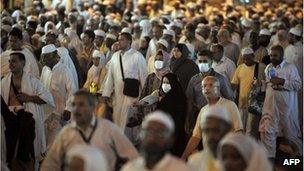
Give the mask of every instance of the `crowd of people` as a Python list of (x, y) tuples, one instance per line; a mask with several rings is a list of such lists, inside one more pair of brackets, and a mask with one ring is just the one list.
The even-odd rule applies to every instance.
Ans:
[[(205, 0), (160, 1), (156, 0), (52, 1), (35, 0), (29, 7), (4, 8), (1, 14), (1, 92), (1, 170), (26, 170), (117, 171), (142, 171), (146, 170), (161, 171), (264, 171), (279, 170), (290, 171), (302, 169), (303, 143), (302, 129), (303, 99), (303, 16), (302, 1), (298, 0), (272, 3), (262, 0), (252, 4), (213, 2)], [(285, 159), (291, 158), (301, 159), (300, 164), (292, 166), (283, 164)]]

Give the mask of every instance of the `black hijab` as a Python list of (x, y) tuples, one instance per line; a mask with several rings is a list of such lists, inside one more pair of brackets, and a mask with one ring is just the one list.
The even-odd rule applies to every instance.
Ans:
[(173, 57), (171, 58), (170, 67), (171, 71), (174, 72), (182, 65), (185, 60), (189, 58), (190, 51), (189, 50), (185, 44), (184, 44), (178, 43), (180, 44), (177, 44), (174, 48), (180, 49), (178, 50), (181, 51), (182, 55), (181, 57), (177, 59)]

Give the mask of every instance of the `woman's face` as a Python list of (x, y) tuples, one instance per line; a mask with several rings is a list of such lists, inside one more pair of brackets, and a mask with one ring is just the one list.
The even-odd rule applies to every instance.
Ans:
[(173, 57), (177, 59), (181, 57), (182, 56), (182, 52), (177, 48), (174, 48), (173, 51)]
[(156, 60), (163, 61), (163, 57), (162, 54), (157, 54), (155, 57), (155, 62)]
[(222, 148), (222, 160), (226, 171), (245, 171), (247, 167), (247, 165), (245, 161), (236, 148), (230, 145), (224, 145)]
[(170, 84), (169, 79), (166, 77), (164, 77), (163, 82), (163, 84)]

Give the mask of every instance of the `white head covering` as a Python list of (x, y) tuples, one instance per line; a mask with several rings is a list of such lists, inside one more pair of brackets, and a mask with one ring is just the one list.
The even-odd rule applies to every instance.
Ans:
[(9, 25), (2, 25), (1, 28), (1, 30), (3, 30), (8, 33), (12, 30), (12, 27)]
[(139, 24), (140, 26), (141, 28), (142, 26), (142, 31), (141, 35), (144, 36), (150, 36), (152, 28), (152, 25), (148, 19), (144, 19), (142, 20), (141, 20)]
[(117, 38), (114, 34), (108, 33), (106, 36), (106, 38), (112, 39), (113, 40), (117, 40)]
[(147, 126), (150, 121), (155, 121), (163, 124), (168, 128), (170, 132), (174, 132), (175, 127), (173, 119), (167, 114), (163, 112), (159, 111), (154, 111), (156, 112), (153, 112), (149, 114), (144, 118), (143, 123), (143, 128)]
[(94, 50), (92, 56), (92, 58), (96, 58), (99, 57), (99, 58), (103, 57), (103, 54), (98, 50)]
[(293, 34), (297, 36), (301, 37), (301, 30), (300, 30), (296, 28), (291, 28), (289, 31), (289, 33)]
[(44, 29), (40, 26), (39, 25), (36, 29), (36, 32), (44, 32)]
[(60, 47), (57, 49), (57, 53), (60, 57), (60, 62), (61, 62), (65, 65), (66, 65), (73, 79), (73, 81), (77, 89), (78, 89), (79, 85), (77, 71), (75, 66), (69, 54), (69, 51), (64, 47)]
[(15, 24), (11, 27), (14, 28), (16, 28), (22, 31), (23, 31), (23, 27), (19, 24)]
[(53, 52), (57, 50), (57, 49), (54, 44), (47, 44), (49, 45), (45, 45), (42, 49), (41, 53), (44, 54), (52, 53)]
[(241, 20), (241, 24), (246, 27), (251, 27), (251, 21), (249, 19), (245, 18)]
[(182, 29), (183, 28), (183, 24), (181, 22), (175, 21), (171, 23), (171, 26), (174, 26)]
[(242, 49), (241, 54), (242, 56), (252, 54), (254, 54), (254, 50), (253, 52), (252, 48), (248, 47), (246, 47)]
[(175, 32), (172, 30), (164, 30), (163, 33), (163, 35), (169, 35), (173, 36), (174, 39), (175, 37)]
[(67, 153), (67, 162), (70, 163), (72, 158), (77, 156), (77, 157), (81, 158), (84, 162), (84, 170), (87, 171), (107, 171), (108, 169), (107, 163), (104, 157), (103, 152), (99, 149), (95, 147), (87, 145), (74, 145)]
[(99, 36), (104, 37), (106, 36), (105, 32), (103, 30), (99, 29), (100, 30), (96, 30), (94, 31), (95, 35), (95, 36)]
[(161, 39), (156, 43), (159, 43), (166, 47), (167, 48), (168, 48), (168, 44), (169, 45), (167, 41), (165, 39)]
[(267, 29), (261, 29), (259, 33), (259, 35), (264, 35), (271, 36), (271, 32)]
[(223, 107), (218, 105), (213, 105), (215, 106), (210, 106), (206, 113), (205, 114), (203, 118), (202, 116), (200, 123), (201, 121), (201, 125), (205, 125), (204, 124), (207, 118), (215, 118), (220, 119), (224, 121), (226, 121), (226, 122), (231, 124), (232, 123), (230, 115), (227, 110)]
[(239, 133), (230, 133), (224, 137), (221, 141), (218, 148), (218, 155), (221, 161), (223, 161), (222, 158), (222, 147), (225, 145), (230, 145), (237, 149), (237, 150), (244, 159), (247, 164), (247, 166), (246, 171), (271, 171), (273, 170), (271, 165), (267, 157), (265, 148), (261, 145), (257, 143), (254, 139), (247, 135)]
[(82, 50), (82, 43), (78, 36), (76, 32), (70, 28), (66, 28), (64, 31), (65, 35), (66, 33), (67, 35), (70, 39), (71, 40), (69, 44), (69, 48), (70, 47), (74, 48), (77, 52), (77, 54), (81, 54)]
[(12, 14), (11, 16), (14, 18), (16, 18), (17, 23), (18, 22), (21, 15), (22, 15), (22, 11), (18, 10), (15, 10)]
[(132, 35), (132, 31), (131, 28), (127, 27), (126, 27), (122, 29), (121, 33), (128, 33)]
[(46, 22), (46, 23), (44, 27), (44, 32), (47, 33), (48, 31), (48, 26), (51, 25), (52, 25), (53, 30), (55, 31), (55, 27), (56, 28), (53, 22), (50, 21)]

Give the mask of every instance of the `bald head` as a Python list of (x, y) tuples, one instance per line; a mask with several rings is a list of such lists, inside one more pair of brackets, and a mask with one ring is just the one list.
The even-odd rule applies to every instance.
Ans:
[(220, 84), (219, 80), (215, 77), (211, 76), (208, 76), (204, 78), (202, 82), (202, 90), (203, 94), (206, 98), (208, 100), (212, 99), (216, 99), (220, 97)]

